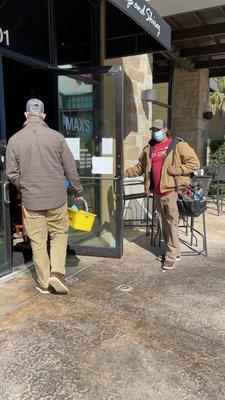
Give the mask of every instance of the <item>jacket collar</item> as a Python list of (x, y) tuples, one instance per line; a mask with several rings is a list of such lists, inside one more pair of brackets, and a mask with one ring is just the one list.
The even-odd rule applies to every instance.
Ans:
[(34, 116), (30, 116), (25, 122), (23, 125), (23, 127), (36, 126), (41, 126), (48, 127), (48, 125), (44, 122), (45, 121), (39, 118)]

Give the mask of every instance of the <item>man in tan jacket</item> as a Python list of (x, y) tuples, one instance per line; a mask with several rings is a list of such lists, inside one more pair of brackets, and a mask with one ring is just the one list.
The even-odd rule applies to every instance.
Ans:
[[(8, 178), (18, 189), (21, 193), (24, 213), (24, 220), (25, 228), (30, 239), (37, 276), (37, 288), (41, 293), (48, 294), (53, 287), (58, 294), (68, 294), (68, 289), (65, 279), (65, 266), (68, 235), (67, 194), (64, 182), (66, 178), (73, 186), (78, 202), (83, 195), (83, 189), (76, 168), (76, 163), (63, 135), (49, 128), (44, 121), (45, 116), (43, 103), (37, 99), (30, 99), (27, 104), (25, 113), (26, 119), (23, 129), (16, 133), (9, 141), (6, 154), (6, 171)], [(50, 235), (50, 261), (47, 252), (47, 245), (48, 235)]]
[(180, 260), (180, 251), (178, 225), (179, 215), (177, 205), (178, 194), (176, 188), (179, 186), (190, 184), (190, 174), (197, 170), (200, 166), (198, 158), (194, 150), (185, 142), (177, 138), (171, 138), (167, 136), (168, 130), (164, 121), (160, 119), (153, 121), (152, 132), (152, 139), (143, 151), (136, 166), (129, 168), (125, 171), (124, 177), (135, 177), (145, 174), (145, 190), (148, 195), (152, 189), (154, 194), (156, 203), (156, 208), (159, 220), (161, 230), (166, 246), (166, 254), (162, 256), (162, 269), (169, 270), (175, 267), (175, 262)]

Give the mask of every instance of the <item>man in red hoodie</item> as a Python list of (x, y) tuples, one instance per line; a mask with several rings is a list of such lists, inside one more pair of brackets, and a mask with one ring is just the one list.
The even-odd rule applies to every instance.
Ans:
[(150, 186), (154, 194), (155, 198), (156, 208), (162, 234), (166, 247), (166, 253), (162, 257), (162, 265), (163, 269), (168, 270), (173, 269), (176, 261), (180, 260), (180, 250), (178, 226), (179, 215), (177, 204), (178, 195), (177, 190), (177, 186), (188, 185), (190, 182), (190, 174), (197, 170), (200, 166), (198, 158), (194, 150), (185, 142), (178, 138), (170, 138), (168, 134), (168, 129), (166, 124), (162, 119), (158, 119), (153, 122), (152, 130), (152, 138), (149, 143), (144, 149), (136, 166), (129, 168), (125, 171), (124, 177), (133, 177), (145, 174), (145, 190), (148, 195), (150, 192)]

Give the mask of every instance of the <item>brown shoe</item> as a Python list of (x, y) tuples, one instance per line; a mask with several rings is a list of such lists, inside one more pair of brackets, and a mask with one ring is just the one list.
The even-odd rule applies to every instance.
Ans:
[(175, 266), (175, 261), (169, 262), (171, 261), (165, 261), (162, 266), (163, 269), (166, 270), (172, 270)]
[(61, 294), (68, 294), (69, 290), (66, 283), (65, 278), (66, 277), (62, 274), (57, 272), (52, 272), (50, 277), (49, 280), (49, 285), (54, 289), (56, 293)]

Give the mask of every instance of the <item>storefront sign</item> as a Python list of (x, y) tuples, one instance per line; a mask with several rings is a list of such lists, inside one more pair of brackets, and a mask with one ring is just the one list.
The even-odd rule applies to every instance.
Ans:
[(82, 118), (69, 117), (65, 115), (63, 115), (63, 123), (66, 129), (66, 131), (78, 132), (79, 134), (84, 133), (90, 133), (91, 131), (91, 124), (90, 120)]
[(2, 28), (0, 28), (0, 44), (2, 43), (7, 45), (8, 46), (10, 45), (9, 32), (9, 30), (4, 30), (4, 32)]
[(171, 46), (171, 29), (169, 25), (164, 21), (154, 9), (146, 0), (110, 0), (111, 3), (115, 5), (123, 11), (139, 24), (143, 28), (160, 42), (164, 46), (169, 49)]
[(93, 115), (92, 111), (79, 111), (75, 110), (77, 111), (64, 112), (60, 113), (60, 132), (64, 134), (65, 137), (69, 137), (70, 138), (75, 137), (79, 137), (81, 140), (86, 141), (91, 141), (92, 139), (93, 127)]

